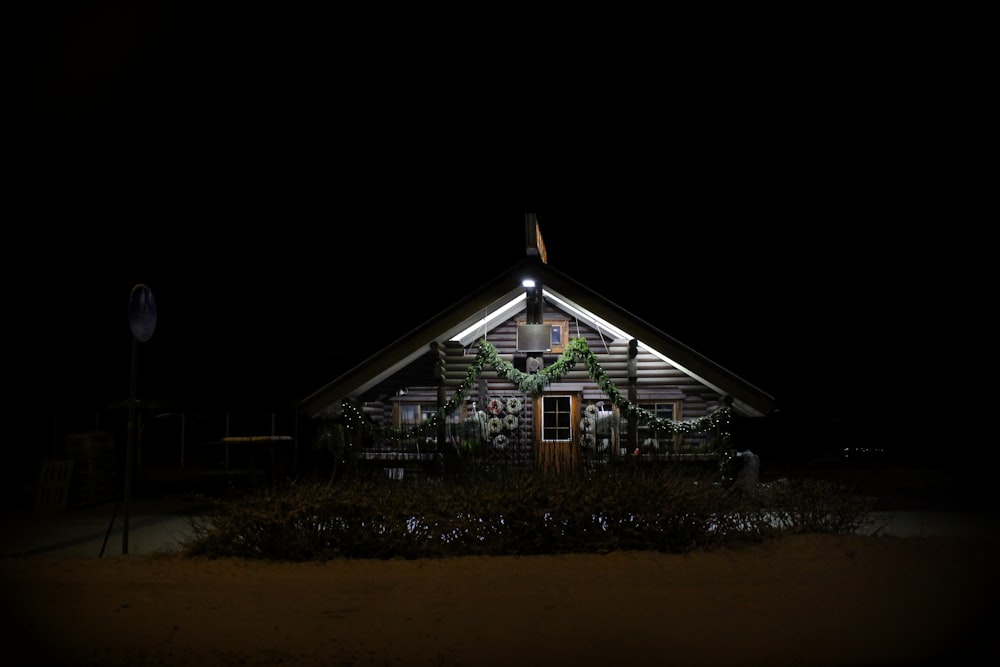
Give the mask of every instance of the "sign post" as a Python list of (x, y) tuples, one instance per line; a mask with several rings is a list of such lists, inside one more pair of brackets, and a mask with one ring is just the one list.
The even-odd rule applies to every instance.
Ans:
[(135, 412), (138, 364), (138, 343), (148, 341), (155, 330), (157, 316), (155, 300), (150, 289), (141, 283), (132, 288), (128, 310), (129, 324), (133, 335), (131, 357), (127, 444), (126, 455), (123, 513), (123, 528), (122, 555), (128, 555), (129, 533), (129, 506), (131, 494), (132, 477), (135, 443)]

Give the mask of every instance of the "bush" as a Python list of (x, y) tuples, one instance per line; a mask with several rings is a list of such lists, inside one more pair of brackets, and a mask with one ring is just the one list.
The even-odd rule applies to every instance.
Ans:
[(464, 480), (355, 478), (332, 481), (294, 481), (216, 501), (208, 514), (192, 519), (193, 537), (185, 547), (188, 555), (294, 561), (311, 561), (338, 558), (417, 558), (480, 555), (604, 553), (616, 550), (650, 550), (678, 553), (748, 540), (757, 541), (787, 533), (814, 532), (846, 533), (858, 530), (872, 506), (872, 500), (825, 482), (809, 480), (783, 481), (761, 486), (753, 496), (732, 496), (716, 479), (662, 469), (612, 468), (569, 475), (546, 475), (528, 471)]

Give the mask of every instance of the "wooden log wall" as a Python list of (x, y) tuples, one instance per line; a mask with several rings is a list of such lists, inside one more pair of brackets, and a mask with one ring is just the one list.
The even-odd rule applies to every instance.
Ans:
[[(636, 400), (642, 401), (663, 400), (681, 400), (681, 419), (702, 417), (717, 408), (721, 398), (719, 394), (695, 381), (678, 369), (640, 348), (634, 365), (637, 373), (635, 384)], [(629, 341), (624, 339), (613, 340), (586, 325), (570, 321), (570, 340), (582, 336), (591, 350), (596, 355), (603, 370), (622, 393), (627, 395), (629, 384)], [(453, 387), (458, 386), (464, 379), (479, 350), (474, 343), (465, 349), (458, 343), (450, 343), (446, 346), (445, 361), (445, 384)], [(495, 346), (501, 357), (513, 362), (516, 349), (516, 317), (489, 333), (488, 341)], [(574, 384), (583, 386), (585, 391), (600, 391), (592, 381), (584, 364), (578, 363), (576, 367), (565, 374), (555, 386)], [(492, 391), (508, 392), (515, 391), (515, 386), (499, 377), (494, 369), (486, 367), (480, 377), (488, 382)], [(558, 320), (567, 318), (560, 312), (547, 310), (544, 315), (545, 320)], [(545, 354), (546, 361), (558, 359), (559, 354)]]
[[(569, 341), (582, 336), (605, 372), (622, 393), (635, 402), (676, 401), (680, 403), (680, 420), (701, 417), (716, 409), (721, 399), (717, 393), (693, 380), (675, 367), (640, 349), (630, 361), (628, 339), (610, 339), (607, 335), (548, 307), (543, 316), (546, 321), (569, 320)], [(384, 425), (393, 424), (393, 406), (398, 400), (417, 401), (429, 405), (441, 405), (452, 397), (456, 388), (464, 382), (479, 350), (475, 342), (466, 347), (450, 341), (430, 346), (426, 364), (422, 363), (418, 372), (412, 368), (399, 373), (383, 385), (382, 401), (366, 403), (366, 414), (375, 421)], [(529, 426), (522, 431), (515, 434), (507, 448), (492, 454), (507, 462), (519, 466), (537, 465), (556, 472), (579, 464), (579, 447), (544, 443), (533, 450), (535, 435)], [(483, 410), (489, 397), (521, 397), (523, 424), (533, 424), (533, 397), (522, 395), (513, 383), (499, 377), (493, 368), (487, 366), (465, 394), (460, 414), (462, 420), (472, 416), (472, 404)], [(585, 403), (596, 403), (607, 398), (590, 376), (584, 364), (580, 363), (550, 387), (554, 390), (579, 393)], [(517, 330), (516, 316), (490, 332), (487, 338), (503, 358), (515, 362)], [(408, 392), (403, 398), (384, 393), (395, 385), (406, 386)], [(561, 353), (544, 354), (546, 364), (554, 362)], [(705, 439), (700, 436), (684, 436), (685, 441), (697, 442)], [(635, 376), (630, 384), (630, 370)], [(635, 437), (637, 429), (628, 430)]]

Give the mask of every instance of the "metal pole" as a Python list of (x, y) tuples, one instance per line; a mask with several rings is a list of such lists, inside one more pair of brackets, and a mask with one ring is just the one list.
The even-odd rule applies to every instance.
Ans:
[(131, 494), (132, 472), (135, 444), (135, 412), (136, 398), (138, 341), (133, 335), (132, 347), (128, 417), (127, 447), (126, 452), (124, 497), (123, 510), (123, 522), (122, 555), (128, 555), (129, 533), (129, 506)]
[(182, 413), (181, 418), (181, 430), (180, 453), (180, 467), (183, 471), (185, 464), (185, 444), (186, 422), (186, 413)]

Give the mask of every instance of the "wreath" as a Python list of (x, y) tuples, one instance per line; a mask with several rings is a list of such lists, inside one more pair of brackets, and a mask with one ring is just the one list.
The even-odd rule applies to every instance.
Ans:
[(594, 435), (590, 433), (587, 433), (582, 436), (581, 442), (584, 447), (591, 449), (595, 447), (596, 443), (596, 439)]
[(494, 446), (497, 450), (501, 450), (505, 449), (509, 441), (508, 436), (501, 434), (495, 437), (493, 441)]
[(595, 419), (589, 416), (583, 418), (580, 423), (580, 429), (585, 432), (591, 432), (595, 429), (596, 423)]
[(506, 408), (508, 413), (516, 414), (522, 409), (522, 405), (520, 399), (516, 397), (509, 397), (506, 402)]
[(503, 420), (505, 428), (509, 430), (513, 430), (517, 428), (519, 420), (516, 414), (507, 414)]
[(486, 409), (490, 414), (494, 415), (498, 415), (502, 413), (504, 408), (503, 402), (496, 398), (491, 398), (487, 403)]
[(499, 433), (502, 429), (502, 424), (501, 420), (497, 417), (490, 417), (487, 423), (489, 433), (494, 434)]
[(588, 404), (585, 409), (585, 412), (588, 417), (594, 418), (598, 413), (598, 407), (594, 404)]

